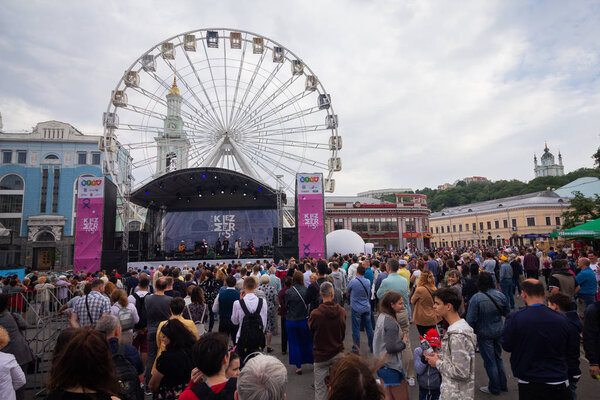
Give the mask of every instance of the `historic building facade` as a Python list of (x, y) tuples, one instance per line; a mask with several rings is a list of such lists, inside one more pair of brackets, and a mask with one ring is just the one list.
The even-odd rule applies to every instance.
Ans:
[(563, 221), (562, 213), (569, 208), (569, 198), (561, 197), (553, 191), (543, 191), (530, 194), (447, 208), (431, 214), (429, 219), (432, 236), (432, 246), (437, 247), (453, 247), (470, 246), (485, 243), (498, 246), (508, 244), (528, 244), (541, 238), (546, 238), (554, 231), (560, 229)]
[[(54, 268), (67, 268), (72, 264), (74, 248), (74, 234), (76, 215), (76, 183), (79, 177), (90, 176), (107, 176), (103, 167), (104, 153), (99, 146), (103, 136), (85, 135), (70, 124), (57, 121), (39, 122), (31, 132), (0, 132), (0, 228), (4, 233), (0, 238), (0, 265), (14, 264), (43, 269)], [(130, 158), (126, 151), (119, 147), (115, 149), (117, 156), (129, 164)]]
[(538, 165), (537, 157), (538, 156), (534, 155), (534, 167), (535, 177), (552, 176), (564, 176), (564, 168), (562, 160), (562, 156), (559, 150), (558, 155), (558, 164), (555, 163), (555, 159), (553, 154), (551, 154), (548, 147), (546, 143), (544, 150), (544, 152), (541, 157), (541, 163), (542, 164)]
[(396, 194), (396, 203), (386, 202), (371, 197), (353, 196), (327, 196), (325, 200), (326, 216), (327, 216), (326, 227), (327, 232), (342, 229), (352, 230), (357, 233), (368, 243), (373, 243), (377, 249), (387, 249), (391, 248), (395, 250), (404, 248), (410, 243), (421, 249), (429, 246), (429, 215), (430, 211), (427, 207), (426, 196), (417, 194)]

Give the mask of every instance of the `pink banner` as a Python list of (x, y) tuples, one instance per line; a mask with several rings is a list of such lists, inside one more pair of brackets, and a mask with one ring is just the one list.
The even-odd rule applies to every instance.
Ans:
[(82, 270), (86, 272), (96, 272), (100, 270), (102, 243), (102, 232), (104, 193), (104, 177), (86, 177), (80, 179), (78, 183), (78, 191), (76, 221), (75, 239), (74, 272), (77, 273)]
[(325, 258), (324, 244), (325, 240), (324, 233), (324, 221), (323, 198), (323, 194), (298, 194), (298, 218), (297, 222), (298, 230), (299, 257)]

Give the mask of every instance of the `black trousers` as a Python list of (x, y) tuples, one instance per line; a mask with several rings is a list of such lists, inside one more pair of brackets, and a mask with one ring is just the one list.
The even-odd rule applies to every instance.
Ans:
[(238, 326), (233, 324), (231, 321), (230, 317), (220, 317), (219, 322), (219, 327), (218, 332), (227, 334), (227, 335), (231, 337), (232, 342), (235, 346), (238, 327)]
[(568, 386), (564, 384), (556, 385), (552, 385), (540, 383), (528, 383), (530, 384), (519, 383), (518, 386), (519, 396), (519, 400), (571, 400), (572, 396)]
[(282, 352), (287, 352), (288, 344), (287, 333), (286, 322), (286, 318), (285, 316), (281, 316), (281, 342)]

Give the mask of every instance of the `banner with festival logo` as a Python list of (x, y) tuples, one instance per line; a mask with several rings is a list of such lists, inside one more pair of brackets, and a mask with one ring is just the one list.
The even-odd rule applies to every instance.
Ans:
[(74, 262), (74, 272), (77, 273), (82, 270), (86, 272), (96, 272), (100, 270), (102, 246), (102, 230), (104, 198), (104, 177), (80, 177), (78, 183), (75, 239)]
[(325, 234), (324, 217), (323, 176), (319, 173), (310, 174), (304, 173), (299, 173), (296, 177), (297, 213), (296, 219), (298, 230), (298, 235), (299, 257), (325, 258)]

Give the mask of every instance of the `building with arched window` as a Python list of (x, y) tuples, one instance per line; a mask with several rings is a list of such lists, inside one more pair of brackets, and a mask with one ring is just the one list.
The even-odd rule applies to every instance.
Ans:
[[(103, 136), (85, 135), (70, 124), (57, 121), (39, 122), (32, 131), (20, 132), (0, 131), (0, 265), (23, 265), (34, 268), (43, 269), (55, 268), (66, 269), (72, 265), (74, 249), (74, 231), (76, 215), (76, 181), (81, 176), (105, 176), (103, 169), (104, 154), (99, 147)], [(120, 157), (130, 160), (129, 154), (119, 147), (117, 151)]]

